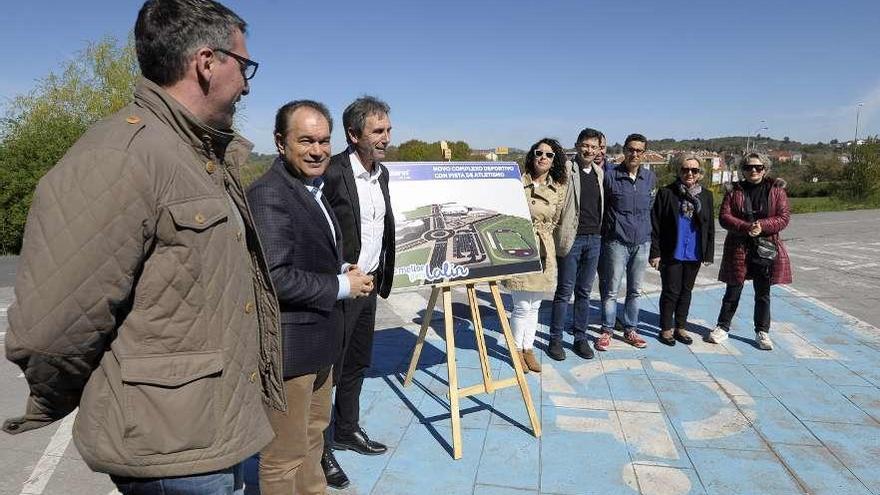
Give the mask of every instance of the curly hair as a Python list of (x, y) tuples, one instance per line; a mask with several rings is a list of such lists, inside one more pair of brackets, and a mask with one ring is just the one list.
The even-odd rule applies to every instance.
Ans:
[(739, 167), (741, 168), (746, 165), (750, 159), (758, 159), (765, 168), (765, 170), (769, 172), (772, 163), (768, 156), (764, 154), (755, 152), (751, 152), (743, 155), (739, 163)]
[(546, 144), (553, 150), (554, 154), (553, 163), (549, 171), (549, 174), (555, 183), (562, 184), (566, 183), (566, 166), (567, 160), (565, 152), (563, 148), (557, 140), (552, 138), (543, 138), (531, 146), (525, 158), (524, 168), (527, 173), (534, 177), (535, 173), (534, 163), (535, 161), (535, 150), (542, 144)]

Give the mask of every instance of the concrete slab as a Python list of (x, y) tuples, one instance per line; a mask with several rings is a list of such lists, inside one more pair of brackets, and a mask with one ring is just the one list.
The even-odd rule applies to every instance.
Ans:
[(759, 451), (705, 448), (691, 448), (689, 452), (706, 490), (709, 495), (789, 495), (803, 492), (800, 487), (774, 455), (768, 451)]
[[(421, 293), (400, 294), (380, 304), (374, 360), (362, 393), (362, 424), (372, 437), (390, 446), (387, 455), (370, 457), (340, 451), (337, 456), (353, 483), (342, 495), (436, 493), (447, 495), (599, 494), (705, 494), (880, 493), (880, 479), (876, 467), (880, 452), (880, 331), (814, 300), (779, 287), (773, 290), (773, 335), (778, 347), (769, 353), (755, 348), (750, 323), (751, 288), (747, 286), (731, 339), (721, 346), (698, 340), (714, 323), (723, 288), (711, 287), (695, 294), (691, 315), (695, 344), (670, 348), (654, 342), (656, 294), (644, 298), (642, 334), (649, 337), (649, 348), (638, 350), (617, 339), (611, 349), (585, 361), (569, 351), (566, 361), (555, 362), (544, 355), (542, 336), (535, 345), (545, 372), (526, 375), (544, 432), (540, 439), (533, 436), (518, 388), (510, 388), (462, 400), (463, 460), (452, 460), (444, 339), (431, 329), (412, 387), (403, 388), (402, 381), (426, 299)], [(0, 493), (18, 494), (49, 442), (55, 426), (17, 436), (0, 435)], [(112, 488), (106, 476), (89, 472), (70, 446), (51, 474), (43, 495), (86, 493), (108, 494)], [(482, 381), (471, 329), (458, 303), (455, 308), (460, 385), (471, 385)], [(5, 393), (0, 400), (0, 414), (6, 417), (20, 414), (27, 388), (12, 365), (0, 365)], [(500, 379), (512, 377), (512, 369), (498, 340), (497, 321), (490, 307), (483, 312), (493, 377)], [(546, 307), (541, 314), (542, 335), (550, 316)], [(440, 314), (432, 323), (442, 330)]]

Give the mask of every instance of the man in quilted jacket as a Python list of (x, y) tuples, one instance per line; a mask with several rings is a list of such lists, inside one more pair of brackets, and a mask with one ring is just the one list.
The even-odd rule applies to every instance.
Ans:
[(227, 7), (210, 0), (148, 0), (139, 12), (134, 31), (142, 77), (135, 90), (134, 103), (91, 127), (39, 183), (28, 218), (6, 338), (6, 356), (23, 370), (30, 389), (23, 416), (6, 420), (2, 428), (11, 435), (49, 425), (79, 408), (72, 436), (82, 457), (93, 470), (110, 474), (121, 493), (228, 494), (241, 488), (240, 462), (263, 448), (274, 436), (263, 405), (285, 411), (278, 304), (238, 174), (252, 145), (231, 130), (236, 102), (246, 94), (258, 64), (251, 61), (244, 39), (246, 23)]

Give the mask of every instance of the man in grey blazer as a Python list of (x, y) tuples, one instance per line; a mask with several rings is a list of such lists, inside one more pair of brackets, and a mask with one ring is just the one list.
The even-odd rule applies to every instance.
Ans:
[(574, 342), (573, 349), (578, 356), (589, 360), (595, 356), (587, 338), (586, 331), (589, 320), (589, 296), (597, 270), (601, 246), (601, 230), (604, 213), (603, 167), (595, 163), (595, 159), (601, 152), (604, 135), (595, 129), (585, 128), (579, 134), (575, 144), (577, 154), (568, 171), (568, 186), (560, 219), (555, 234), (558, 274), (556, 290), (554, 294), (548, 356), (558, 361), (564, 360), (566, 355), (562, 345), (563, 332), (567, 317), (569, 301), (573, 291), (575, 295), (573, 325)]

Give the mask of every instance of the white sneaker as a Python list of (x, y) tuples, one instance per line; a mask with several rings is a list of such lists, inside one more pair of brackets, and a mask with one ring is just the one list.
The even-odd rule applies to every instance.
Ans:
[(773, 345), (768, 333), (769, 332), (763, 331), (758, 331), (756, 334), (756, 341), (760, 349), (765, 350), (773, 350)]
[(728, 339), (728, 332), (721, 327), (717, 325), (710, 333), (707, 338), (708, 342), (712, 343), (719, 344)]

